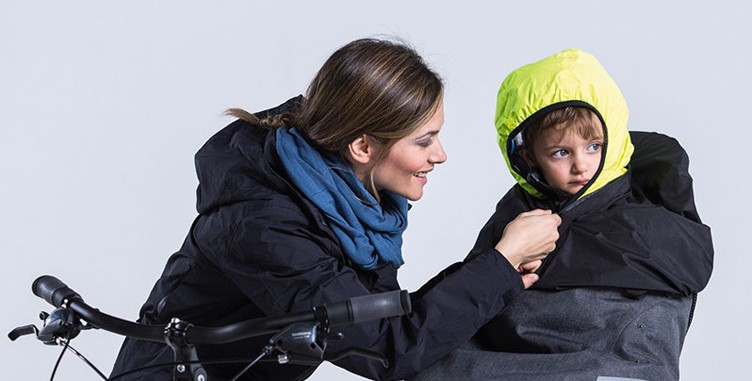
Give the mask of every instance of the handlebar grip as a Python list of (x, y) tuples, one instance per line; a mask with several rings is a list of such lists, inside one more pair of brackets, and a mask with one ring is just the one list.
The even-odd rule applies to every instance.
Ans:
[(37, 278), (32, 285), (32, 292), (37, 296), (43, 299), (55, 307), (60, 307), (66, 299), (81, 298), (79, 294), (71, 289), (56, 277), (48, 275), (44, 275)]
[(405, 315), (411, 312), (411, 304), (407, 290), (396, 290), (393, 291), (350, 298), (349, 300), (325, 305), (330, 326), (356, 323), (389, 317)]

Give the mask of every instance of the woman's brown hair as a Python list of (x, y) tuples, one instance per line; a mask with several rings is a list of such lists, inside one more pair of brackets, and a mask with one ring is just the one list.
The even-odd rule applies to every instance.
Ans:
[[(294, 115), (278, 115), (262, 120), (247, 112), (237, 109), (228, 109), (228, 114), (255, 124), (271, 127), (285, 125), (298, 128), (312, 145), (324, 151), (343, 153), (347, 150), (349, 144), (364, 134), (384, 145), (381, 155), (373, 161), (377, 164), (396, 141), (408, 135), (428, 121), (437, 110), (443, 96), (443, 84), (439, 76), (429, 68), (416, 51), (403, 42), (368, 38), (353, 41), (338, 49), (328, 58), (310, 84), (299, 112)], [(376, 195), (371, 172), (368, 176), (367, 187)]]

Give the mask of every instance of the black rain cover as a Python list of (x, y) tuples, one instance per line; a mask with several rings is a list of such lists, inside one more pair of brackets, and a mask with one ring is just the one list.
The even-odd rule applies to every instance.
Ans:
[(521, 212), (537, 208), (552, 209), (563, 217), (556, 250), (547, 257), (539, 271), (541, 279), (534, 287), (540, 289), (556, 289), (570, 287), (612, 287), (628, 289), (662, 291), (683, 295), (690, 295), (703, 289), (708, 283), (712, 269), (713, 252), (710, 228), (701, 223), (694, 202), (691, 178), (688, 171), (689, 159), (686, 153), (675, 139), (656, 133), (630, 132), (635, 149), (629, 171), (596, 192), (579, 200), (561, 205), (532, 197), (517, 184), (497, 204), (496, 211), (481, 231), (469, 258), (493, 247), (507, 224)]

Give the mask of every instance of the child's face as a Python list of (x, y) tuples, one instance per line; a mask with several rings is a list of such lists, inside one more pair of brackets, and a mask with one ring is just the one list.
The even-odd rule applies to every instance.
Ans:
[(532, 150), (533, 156), (526, 155), (530, 164), (540, 169), (548, 184), (571, 195), (575, 194), (589, 182), (597, 171), (600, 164), (602, 152), (602, 138), (588, 140), (580, 136), (570, 128), (562, 131), (551, 128), (543, 132), (536, 142)]

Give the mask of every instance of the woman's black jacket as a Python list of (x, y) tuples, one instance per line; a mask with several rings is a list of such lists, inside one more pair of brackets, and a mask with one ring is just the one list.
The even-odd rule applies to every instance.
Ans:
[[(219, 326), (248, 319), (309, 310), (314, 306), (362, 295), (399, 289), (396, 270), (388, 264), (369, 272), (354, 268), (344, 257), (337, 240), (320, 212), (291, 184), (277, 156), (274, 131), (238, 120), (217, 133), (200, 149), (195, 158), (199, 181), (197, 207), (199, 213), (179, 251), (170, 257), (162, 274), (140, 312), (140, 323), (162, 324), (175, 317), (200, 326)], [(430, 365), (473, 336), (478, 329), (493, 317), (523, 289), (518, 273), (497, 251), (490, 249), (468, 261), (451, 266), (411, 296), (413, 312), (406, 316), (342, 327), (343, 340), (330, 342), (328, 351), (336, 352), (346, 348), (358, 347), (383, 354), (392, 365), (387, 370), (377, 361), (351, 356), (335, 363), (339, 366), (371, 379), (398, 379), (407, 377)], [(112, 375), (145, 365), (172, 361), (173, 355), (168, 345), (125, 339)], [(266, 336), (225, 345), (197, 347), (200, 359), (205, 361), (229, 358), (254, 359), (268, 340)], [(316, 367), (280, 364), (266, 362), (257, 364), (242, 380), (284, 380), (305, 379)], [(226, 379), (233, 376), (244, 364), (206, 366), (213, 379)], [(134, 379), (170, 380), (170, 369), (134, 374)], [(279, 107), (260, 114), (278, 113), (296, 105), (299, 99), (294, 99)], [(409, 258), (433, 253), (406, 253)]]

